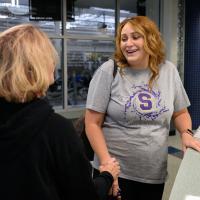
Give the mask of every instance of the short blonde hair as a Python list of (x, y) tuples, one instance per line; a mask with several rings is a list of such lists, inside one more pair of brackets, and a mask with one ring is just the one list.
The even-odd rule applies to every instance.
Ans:
[(152, 88), (153, 81), (155, 80), (159, 73), (159, 66), (163, 61), (164, 63), (165, 56), (165, 52), (164, 43), (162, 39), (161, 35), (156, 25), (152, 20), (145, 16), (133, 16), (135, 17), (125, 19), (125, 20), (120, 23), (118, 27), (116, 39), (116, 44), (115, 59), (118, 64), (122, 68), (128, 65), (127, 61), (122, 52), (120, 47), (121, 39), (121, 32), (124, 26), (128, 23), (130, 23), (135, 30), (136, 31), (142, 35), (144, 39), (144, 49), (147, 54), (149, 54), (149, 67), (152, 73), (152, 75), (149, 81), (150, 88)]
[(4, 97), (7, 101), (22, 102), (27, 102), (33, 100), (39, 93), (41, 96), (45, 95), (50, 83), (50, 72), (53, 72), (58, 61), (58, 55), (53, 45), (47, 35), (37, 27), (31, 24), (22, 24), (10, 28), (1, 33), (0, 34), (0, 97)]

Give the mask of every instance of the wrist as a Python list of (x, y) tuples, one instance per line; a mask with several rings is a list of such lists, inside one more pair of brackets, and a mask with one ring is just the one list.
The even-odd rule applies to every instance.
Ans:
[(190, 135), (193, 136), (194, 134), (194, 133), (191, 129), (187, 129), (185, 130), (180, 132), (181, 135), (185, 133)]
[(112, 157), (110, 156), (106, 156), (108, 157), (103, 157), (105, 158), (101, 159), (100, 163), (102, 164), (100, 165), (105, 165), (109, 163), (112, 159)]

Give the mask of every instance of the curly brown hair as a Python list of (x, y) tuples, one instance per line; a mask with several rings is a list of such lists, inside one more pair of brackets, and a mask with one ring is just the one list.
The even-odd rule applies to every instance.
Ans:
[(126, 59), (121, 50), (120, 44), (121, 42), (121, 32), (124, 26), (128, 23), (129, 23), (133, 26), (135, 30), (143, 36), (144, 40), (144, 49), (147, 54), (149, 54), (149, 65), (148, 65), (152, 73), (152, 74), (149, 81), (149, 86), (151, 90), (154, 81), (157, 77), (159, 73), (159, 66), (163, 61), (164, 63), (165, 56), (165, 52), (164, 43), (161, 37), (161, 33), (159, 32), (158, 28), (154, 22), (152, 20), (145, 16), (133, 16), (135, 17), (128, 18), (122, 21), (119, 25), (117, 30), (116, 41), (115, 39), (116, 44), (116, 48), (114, 56), (114, 58), (118, 65), (121, 69), (124, 67), (129, 65)]

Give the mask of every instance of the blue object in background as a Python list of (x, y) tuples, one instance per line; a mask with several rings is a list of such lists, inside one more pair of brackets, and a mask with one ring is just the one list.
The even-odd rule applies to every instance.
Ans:
[(198, 0), (185, 0), (185, 53), (184, 58), (185, 56), (184, 63), (185, 61), (184, 78), (184, 84), (185, 88), (190, 100), (191, 104), (190, 108), (189, 106), (189, 111), (191, 115), (193, 124), (193, 129), (197, 129), (200, 124), (200, 1)]

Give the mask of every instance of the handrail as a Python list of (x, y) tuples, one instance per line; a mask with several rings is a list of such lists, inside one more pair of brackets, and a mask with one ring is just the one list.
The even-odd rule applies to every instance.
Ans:
[(169, 200), (200, 200), (200, 153), (194, 150), (195, 149), (188, 148), (186, 151), (180, 166), (170, 195)]

